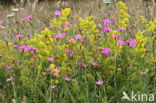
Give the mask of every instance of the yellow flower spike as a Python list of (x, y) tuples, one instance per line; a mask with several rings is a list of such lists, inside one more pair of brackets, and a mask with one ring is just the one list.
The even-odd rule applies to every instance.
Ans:
[(70, 8), (66, 8), (62, 11), (62, 15), (66, 17), (70, 15), (71, 11), (71, 9)]
[(142, 24), (146, 24), (147, 22), (147, 20), (143, 17), (145, 16), (140, 16), (141, 22)]
[(50, 64), (50, 68), (53, 69), (55, 68), (55, 65), (54, 64)]
[(123, 69), (119, 68), (116, 70), (120, 71)]
[(55, 83), (58, 84), (60, 82), (57, 80), (55, 80)]
[(119, 6), (120, 4), (119, 9), (120, 9), (119, 12), (119, 17), (118, 26), (120, 27), (124, 27), (126, 30), (127, 24), (126, 25), (127, 21), (131, 16), (127, 13), (126, 14), (126, 10), (129, 9), (125, 6), (127, 5), (121, 1), (119, 1)]

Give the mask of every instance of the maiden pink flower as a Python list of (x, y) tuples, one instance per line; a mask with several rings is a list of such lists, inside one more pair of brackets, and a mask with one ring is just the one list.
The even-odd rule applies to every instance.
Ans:
[(70, 55), (71, 56), (73, 56), (74, 52), (73, 50)]
[(113, 37), (111, 38), (118, 38), (120, 36), (116, 34), (115, 34), (111, 36)]
[(129, 39), (131, 40), (126, 40), (126, 43), (128, 43), (130, 47), (134, 47), (137, 43), (136, 44), (136, 39)]
[(86, 42), (86, 40), (81, 40), (81, 42)]
[(140, 73), (143, 77), (147, 72), (140, 72)]
[(108, 31), (108, 32), (112, 31), (112, 28), (108, 27), (106, 27), (104, 26), (102, 30), (104, 32)]
[(68, 39), (68, 41), (71, 45), (73, 42), (73, 40), (72, 39)]
[(53, 56), (52, 58), (47, 58), (47, 61), (51, 61), (50, 62), (54, 61), (54, 60)]
[(59, 69), (56, 65), (55, 70), (57, 70), (59, 72), (61, 71)]
[(22, 19), (22, 22), (25, 22), (26, 20), (27, 19)]
[(0, 23), (0, 25), (4, 23), (4, 20), (1, 20)]
[(6, 68), (8, 69), (12, 69), (12, 65), (10, 65)]
[(25, 35), (27, 36), (25, 37), (30, 37), (30, 33), (29, 33)]
[(69, 49), (65, 49), (65, 53), (70, 53), (71, 49), (67, 48)]
[(98, 64), (94, 62), (91, 61), (90, 64), (93, 66), (97, 66)]
[(109, 56), (110, 54), (110, 49), (108, 48), (102, 48), (102, 52), (105, 56)]
[(75, 39), (77, 40), (82, 38), (82, 36), (80, 35), (75, 35)]
[(64, 32), (62, 36), (62, 34), (58, 34), (55, 36), (55, 40), (56, 39), (64, 38), (66, 35)]
[(38, 57), (36, 56), (32, 56), (34, 59)]
[(117, 21), (116, 20), (112, 20), (112, 24), (115, 25), (117, 24)]
[(104, 25), (110, 26), (108, 25), (112, 22), (108, 19), (104, 19)]
[(56, 85), (52, 85), (49, 87), (53, 89), (57, 87)]
[(64, 26), (64, 28), (67, 28), (69, 25), (68, 21)]
[(32, 51), (37, 51), (39, 49), (37, 48), (31, 48)]
[(52, 75), (55, 77), (61, 77), (55, 73)]
[(50, 29), (54, 26), (51, 25), (47, 28)]
[(14, 21), (14, 24), (20, 24), (20, 22), (18, 21)]
[(121, 45), (120, 46), (124, 45), (124, 42), (122, 40), (118, 40), (117, 44)]
[(27, 21), (30, 21), (32, 19), (32, 15), (28, 15), (26, 18)]
[(30, 47), (26, 45), (21, 45), (23, 46), (19, 46), (19, 50), (23, 50), (24, 52), (27, 51), (27, 52), (32, 49)]
[(96, 84), (100, 86), (101, 85), (103, 84), (103, 81), (96, 81)]
[(14, 78), (9, 78), (5, 81), (9, 82), (14, 80)]
[(53, 70), (50, 68), (45, 69), (48, 71), (49, 71)]
[(0, 54), (0, 58), (1, 57), (5, 55)]
[(69, 77), (65, 77), (64, 80), (66, 80), (68, 82), (72, 81), (71, 80)]
[(109, 16), (110, 15), (114, 14), (112, 12), (108, 12)]
[(98, 34), (99, 37), (103, 37), (103, 35), (102, 34)]
[(80, 64), (85, 68), (88, 68), (86, 67), (88, 66), (83, 63)]
[(15, 45), (12, 47), (16, 48), (19, 46)]
[(119, 27), (118, 30), (120, 31), (124, 31), (125, 29), (121, 27)]
[(24, 35), (19, 34), (17, 35), (16, 36), (16, 37), (21, 38), (25, 37), (24, 36)]
[(61, 15), (61, 11), (56, 10), (56, 11), (53, 13), (57, 16)]

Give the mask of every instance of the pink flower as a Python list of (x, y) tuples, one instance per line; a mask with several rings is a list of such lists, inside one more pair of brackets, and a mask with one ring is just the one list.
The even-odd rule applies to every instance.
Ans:
[(130, 47), (134, 47), (137, 43), (136, 44), (136, 39), (129, 39), (131, 40), (126, 40), (126, 43), (128, 43)]
[(22, 19), (22, 22), (25, 22), (26, 19)]
[(112, 15), (112, 12), (108, 12), (109, 15)]
[(66, 33), (63, 33), (63, 36), (62, 34), (58, 34), (55, 36), (55, 40), (56, 39), (64, 38), (66, 35)]
[(98, 34), (99, 37), (103, 37), (103, 35), (102, 34)]
[(12, 65), (10, 65), (6, 68), (8, 69), (12, 69)]
[(69, 25), (68, 21), (64, 26), (64, 28), (67, 28)]
[(72, 81), (71, 80), (69, 77), (65, 77), (64, 80), (66, 80), (68, 82)]
[(50, 68), (45, 69), (48, 71), (49, 71), (53, 70)]
[(112, 22), (108, 19), (104, 19), (104, 25), (110, 26), (108, 25)]
[(12, 46), (15, 48), (17, 48), (17, 45)]
[(80, 35), (75, 35), (75, 39), (77, 40), (82, 38), (82, 36)]
[(58, 16), (61, 15), (61, 11), (56, 10), (54, 13), (54, 14)]
[(70, 53), (71, 50), (68, 48), (69, 49), (65, 49), (65, 53)]
[(147, 72), (140, 72), (140, 73), (143, 77)]
[(97, 66), (98, 64), (94, 62), (91, 61), (90, 64), (93, 66)]
[(73, 50), (70, 55), (71, 56), (73, 56), (74, 52)]
[(117, 44), (121, 45), (120, 46), (124, 45), (124, 42), (122, 40), (118, 40)]
[(81, 40), (81, 42), (86, 42), (86, 40)]
[(14, 24), (20, 24), (20, 22), (18, 21), (14, 21)]
[(108, 48), (102, 48), (102, 52), (105, 56), (109, 56), (110, 54), (110, 49)]
[(51, 85), (50, 88), (53, 88), (51, 89), (58, 87), (55, 85)]
[(27, 51), (28, 52), (31, 48), (30, 47), (26, 45), (21, 45), (23, 46), (19, 46), (19, 50), (23, 50), (24, 52)]
[(50, 29), (54, 26), (51, 25), (47, 28)]
[(55, 77), (61, 77), (55, 73), (52, 75)]
[(5, 81), (9, 82), (15, 79), (13, 78), (9, 78)]
[(124, 31), (125, 29), (121, 27), (119, 27), (118, 30), (120, 31)]
[(36, 56), (32, 56), (34, 59), (38, 57)]
[(56, 65), (55, 70), (58, 70), (59, 73), (61, 71), (59, 69)]
[(96, 81), (96, 84), (100, 86), (101, 85), (103, 84), (103, 81)]
[(4, 23), (4, 20), (1, 20), (0, 23), (0, 25)]
[(24, 35), (19, 34), (17, 35), (16, 36), (16, 37), (21, 38), (25, 37), (24, 36)]
[(54, 60), (53, 56), (52, 58), (47, 58), (47, 61), (51, 61), (50, 62), (54, 61)]
[(115, 25), (117, 24), (117, 21), (116, 20), (112, 20), (112, 24)]
[(25, 37), (30, 37), (30, 33), (29, 33), (25, 35), (27, 36)]
[(86, 67), (88, 66), (83, 63), (80, 64), (85, 68), (88, 68)]
[(71, 45), (73, 42), (73, 40), (72, 39), (68, 39), (68, 41)]
[(0, 54), (0, 58), (1, 57), (5, 55)]
[(28, 15), (26, 18), (27, 21), (30, 21), (32, 17), (32, 15)]
[(112, 28), (108, 27), (107, 27), (104, 26), (102, 30), (103, 30), (103, 32), (109, 31), (108, 32), (112, 31)]
[(112, 35), (112, 38), (116, 38), (120, 37), (116, 34)]
[(37, 51), (39, 49), (37, 48), (31, 48), (32, 51)]

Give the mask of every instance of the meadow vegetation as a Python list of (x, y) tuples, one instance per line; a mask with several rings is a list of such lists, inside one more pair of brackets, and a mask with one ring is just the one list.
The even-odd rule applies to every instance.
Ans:
[[(0, 5), (0, 71), (0, 103), (129, 103), (129, 100), (122, 100), (123, 95), (123, 91), (129, 94), (133, 91), (136, 93), (156, 94), (156, 58), (155, 60), (156, 52), (156, 25), (155, 2), (150, 2), (130, 0), (117, 1), (112, 0), (110, 4), (106, 4), (102, 1), (98, 0), (96, 2), (91, 0), (92, 1), (86, 1), (73, 3), (73, 1), (57, 2), (59, 1), (51, 2), (46, 1), (37, 4), (37, 2), (24, 4), (20, 3), (13, 5), (6, 6), (4, 5)], [(144, 103), (144, 101), (140, 101), (140, 103)]]

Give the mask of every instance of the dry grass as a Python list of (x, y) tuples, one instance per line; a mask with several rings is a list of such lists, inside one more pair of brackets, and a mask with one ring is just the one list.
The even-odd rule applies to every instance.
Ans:
[[(55, 9), (61, 10), (68, 7), (72, 9), (72, 14), (73, 18), (78, 15), (78, 16), (85, 17), (91, 15), (96, 16), (96, 21), (97, 23), (101, 23), (102, 22), (104, 18), (110, 17), (109, 14), (112, 13), (111, 15), (111, 19), (117, 20), (118, 14), (118, 5), (117, 1), (119, 0), (112, 0), (110, 5), (106, 5), (102, 0), (86, 0), (81, 2), (69, 1), (54, 1), (49, 2), (47, 1), (38, 3), (38, 0), (36, 0), (32, 3), (28, 2), (30, 1), (28, 0), (26, 5), (25, 6), (22, 0), (21, 1), (21, 3), (19, 4), (8, 6), (7, 7), (0, 5), (0, 20), (4, 20), (8, 21), (6, 17), (8, 14), (12, 13), (11, 9), (14, 8), (20, 8), (20, 10), (12, 20), (20, 20), (30, 14), (33, 14), (33, 17), (32, 24), (36, 24), (34, 26), (32, 29), (27, 30), (27, 32), (33, 31), (36, 32), (33, 28), (36, 28), (35, 30), (39, 30), (50, 25), (50, 22), (48, 21), (52, 20), (53, 16), (53, 13)], [(154, 18), (156, 15), (156, 2), (144, 2), (141, 0), (125, 0), (126, 3), (129, 9), (128, 11), (133, 17), (131, 21), (136, 21), (135, 18), (137, 18), (141, 15), (145, 16), (146, 18), (150, 20)], [(5, 36), (6, 35), (7, 35), (12, 32), (11, 31), (6, 33), (6, 32), (2, 30), (2, 34), (4, 38)], [(9, 27), (8, 25), (5, 26)]]

